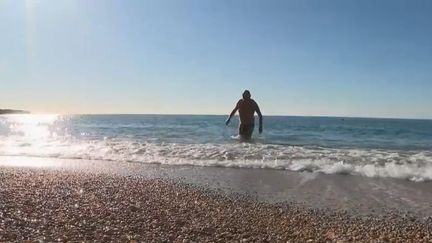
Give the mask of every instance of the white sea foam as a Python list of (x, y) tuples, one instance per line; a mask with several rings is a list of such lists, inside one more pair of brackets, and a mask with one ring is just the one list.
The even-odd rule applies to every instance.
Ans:
[(8, 136), (0, 140), (0, 155), (13, 155), (64, 158), (124, 161), (181, 165), (215, 166), (232, 167), (281, 169), (286, 170), (320, 172), (328, 174), (347, 174), (371, 177), (386, 177), (407, 179), (418, 182), (432, 180), (432, 152), (426, 151), (410, 151), (328, 148), (242, 143), (216, 144), (191, 144), (161, 143), (106, 139), (102, 140), (75, 140), (71, 138), (52, 139), (44, 141), (36, 140), (32, 141), (18, 136)]

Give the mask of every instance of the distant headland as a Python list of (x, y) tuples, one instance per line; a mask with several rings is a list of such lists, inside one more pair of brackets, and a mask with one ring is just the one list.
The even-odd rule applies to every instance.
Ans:
[(0, 115), (5, 114), (28, 114), (31, 112), (22, 110), (4, 109), (0, 109)]

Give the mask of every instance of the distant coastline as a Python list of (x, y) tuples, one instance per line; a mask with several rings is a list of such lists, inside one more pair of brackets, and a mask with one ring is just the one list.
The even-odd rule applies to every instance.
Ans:
[(22, 110), (4, 109), (0, 109), (0, 115), (5, 114), (28, 114), (31, 112)]

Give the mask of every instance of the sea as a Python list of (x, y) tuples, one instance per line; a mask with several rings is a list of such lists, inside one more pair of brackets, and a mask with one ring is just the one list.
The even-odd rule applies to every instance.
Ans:
[(175, 165), (209, 166), (281, 170), (330, 174), (342, 174), (354, 176), (396, 178), (420, 183), (432, 180), (432, 120), (359, 118), (327, 117), (264, 116), (264, 132), (258, 135), (257, 126), (251, 141), (243, 141), (238, 138), (238, 119), (232, 119), (230, 126), (225, 126), (226, 116), (212, 115), (57, 115), (21, 114), (19, 115), (0, 115), (0, 156), (18, 156), (83, 160), (114, 161), (120, 163), (130, 162)]

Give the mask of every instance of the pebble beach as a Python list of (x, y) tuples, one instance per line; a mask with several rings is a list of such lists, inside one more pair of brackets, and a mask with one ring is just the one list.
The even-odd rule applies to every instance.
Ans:
[(432, 242), (432, 220), (421, 220), (391, 212), (382, 216), (356, 216), (346, 212), (307, 208), (292, 204), (271, 204), (258, 201), (247, 195), (241, 194), (231, 194), (170, 180), (152, 179), (114, 174), (97, 174), (74, 171), (48, 170), (40, 168), (0, 167), (0, 242), (28, 241), (35, 242), (101, 241), (128, 242), (350, 242)]

